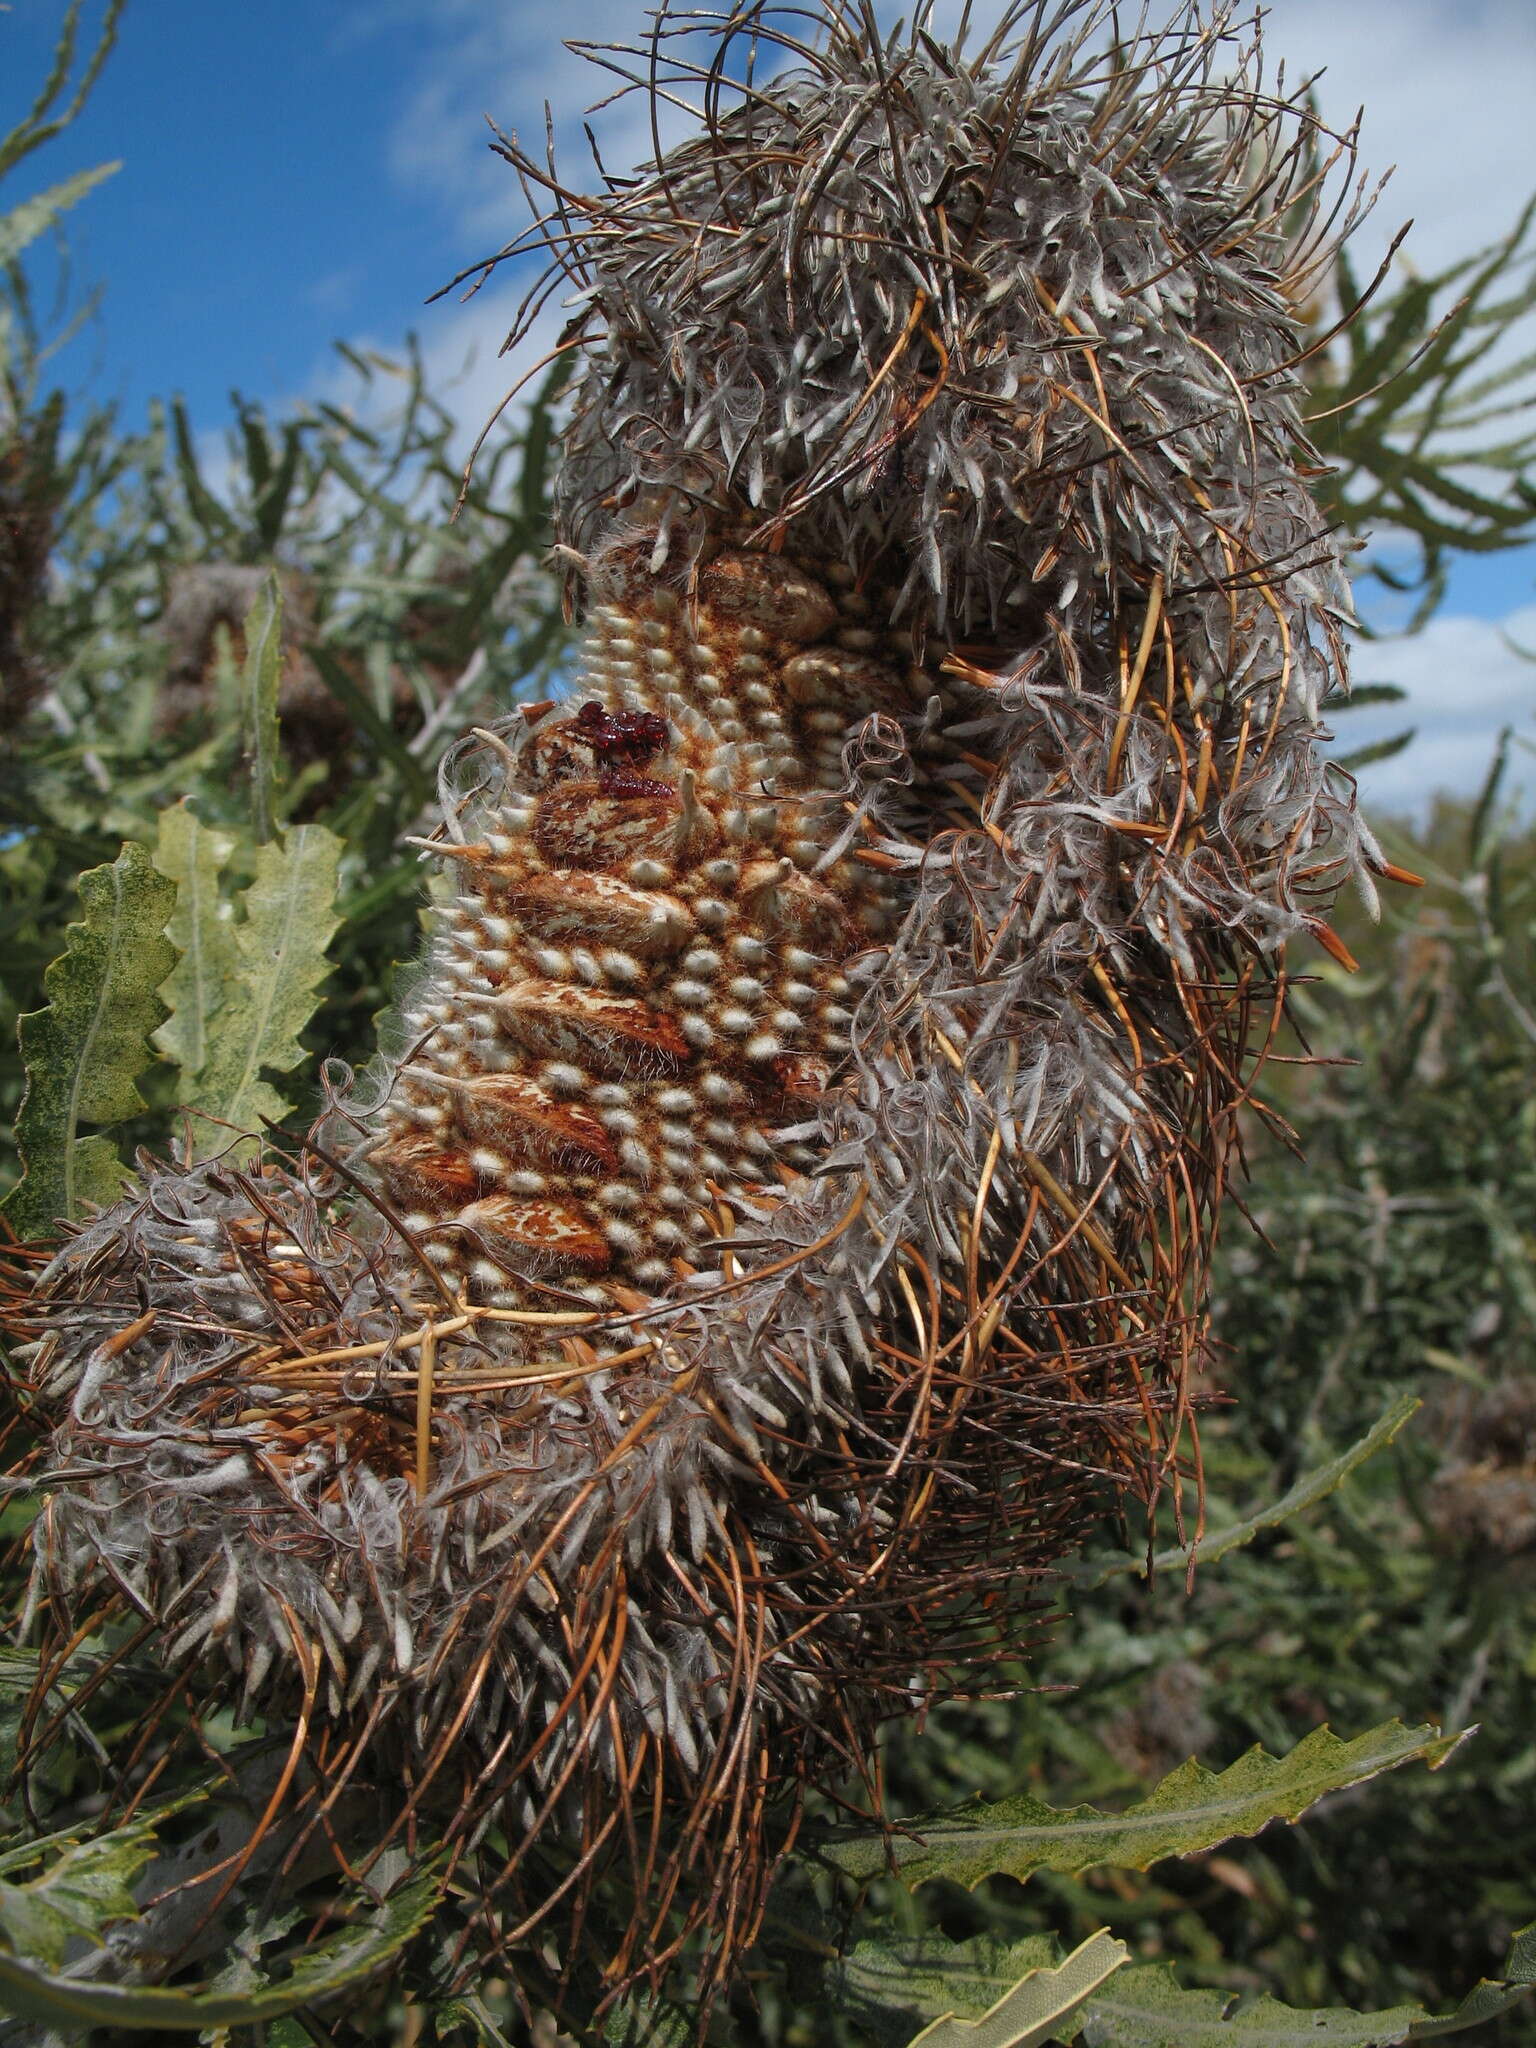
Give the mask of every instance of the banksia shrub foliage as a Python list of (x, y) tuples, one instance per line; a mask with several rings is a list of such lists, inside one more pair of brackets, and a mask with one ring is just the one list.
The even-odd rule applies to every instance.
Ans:
[[(325, 1113), (309, 1134), (262, 1125), (261, 1068), (297, 1057), (283, 1016), (246, 1048), (226, 1128), (205, 1124), (69, 1236), (13, 1309), (39, 1415), (34, 1599), (60, 1651), (110, 1613), (132, 1614), (178, 1696), (291, 1730), (291, 1755), (227, 1889), (278, 1823), (288, 1862), (345, 1824), (344, 1868), (401, 1828), (429, 1824), (469, 1897), (464, 1954), (535, 1948), (556, 1981), (600, 1953), (608, 1998), (698, 1941), (706, 1991), (750, 1939), (810, 1787), (850, 1787), (878, 1812), (877, 1726), (968, 1684), (1036, 1627), (1051, 1572), (1109, 1498), (1178, 1504), (1191, 1372), (1205, 1360), (1208, 1268), (1244, 1107), (1282, 1016), (1287, 946), (1325, 944), (1335, 892), (1387, 867), (1317, 743), (1322, 706), (1343, 681), (1341, 545), (1316, 507), (1299, 404), (1304, 311), (1350, 214), (1319, 199), (1330, 138), (1264, 81), (1257, 51), (1196, 12), (1113, 45), (1111, 9), (1072, 3), (953, 49), (829, 7), (813, 47), (753, 8), (707, 30), (665, 15), (637, 65), (654, 105), (698, 94), (700, 132), (641, 172), (583, 195), (504, 144), (553, 209), (529, 233), (552, 260), (528, 307), (571, 287), (581, 303), (560, 348), (577, 359), (557, 489), (561, 558), (587, 641), (569, 695), (475, 729), (447, 759), (426, 850), (444, 875), (433, 939), (368, 1071), (324, 1073)], [(326, 847), (292, 828), (248, 893), (250, 945), (263, 945)], [(313, 905), (292, 967), (297, 1006), (329, 932)], [(160, 888), (128, 863), (99, 915)]]

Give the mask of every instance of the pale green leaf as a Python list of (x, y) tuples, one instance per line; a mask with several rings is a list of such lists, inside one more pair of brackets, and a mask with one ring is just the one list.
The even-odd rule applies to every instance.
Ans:
[(1034, 1968), (977, 2019), (971, 2020), (947, 2012), (915, 2037), (910, 2048), (1043, 2048), (1110, 1976), (1126, 1964), (1130, 1953), (1126, 1945), (1101, 1928), (1056, 1967)]
[[(1186, 1570), (1192, 1558), (1196, 1564), (1212, 1563), (1245, 1544), (1263, 1529), (1278, 1526), (1329, 1495), (1362, 1464), (1392, 1440), (1423, 1404), (1417, 1395), (1396, 1395), (1369, 1431), (1355, 1443), (1301, 1477), (1282, 1495), (1249, 1516), (1205, 1536), (1191, 1551), (1173, 1547), (1157, 1554), (1152, 1565), (1158, 1573)], [(1106, 1560), (1091, 1558), (1064, 1568), (1065, 1574), (1086, 1587), (1097, 1587), (1120, 1573), (1146, 1574), (1146, 1557), (1128, 1554)]]
[(269, 574), (244, 620), (245, 656), (242, 677), (242, 721), (253, 780), (253, 819), (258, 840), (271, 840), (275, 830), (277, 788), (281, 765), (278, 730), (278, 698), (282, 665), (282, 593), (275, 570)]
[(1528, 1998), (1536, 1985), (1536, 1921), (1514, 1932), (1501, 1980), (1482, 1979), (1466, 1996), (1452, 2014), (1437, 2018), (1421, 2018), (1410, 2028), (1408, 2038), (1414, 2040), (1442, 2037), (1477, 2027)]
[(146, 1040), (164, 1013), (155, 991), (174, 963), (174, 951), (162, 931), (174, 903), (175, 886), (155, 871), (146, 849), (130, 841), (115, 862), (84, 873), (78, 884), (85, 919), (65, 930), (65, 950), (43, 976), (49, 1007), (20, 1018), (19, 1036), (28, 1087), (14, 1128), (27, 1172), (4, 1204), (10, 1224), (23, 1237), (49, 1234), (58, 1218), (76, 1219), (85, 1205), (116, 1200), (126, 1173), (114, 1147), (103, 1135), (80, 1136), (82, 1123), (111, 1124), (134, 1115), (145, 1106), (135, 1080), (150, 1060)]
[(1235, 2048), (1383, 2048), (1405, 2040), (1421, 2009), (1410, 2005), (1363, 2015), (1342, 2009), (1296, 2010), (1267, 1997), (1230, 2017), (1236, 1996), (1230, 1992), (1182, 1989), (1166, 1964), (1125, 1970), (1111, 1989), (1092, 1998), (1084, 2015), (1083, 2048), (1201, 2048), (1201, 2044), (1235, 2044)]
[(94, 188), (121, 168), (121, 162), (112, 162), (82, 171), (21, 203), (0, 217), (0, 269), (11, 265), (35, 239)]
[(862, 2025), (883, 2040), (908, 2042), (913, 2025), (946, 2015), (979, 2016), (994, 2007), (1025, 1975), (1060, 1963), (1060, 1945), (1049, 1935), (1034, 1935), (1012, 1943), (986, 1934), (956, 1944), (937, 1934), (884, 1935), (862, 1940), (828, 1973), (828, 1990)]
[[(98, 1945), (108, 1923), (138, 1917), (131, 1885), (155, 1851), (154, 1829), (164, 1813), (157, 1813), (93, 1839), (64, 1838), (62, 1850), (37, 1878), (18, 1884), (0, 1876), (0, 1939), (14, 1954), (45, 1966), (59, 1966), (71, 1941), (80, 1937)], [(9, 1851), (0, 1867), (7, 1869), (42, 1859), (62, 1838), (54, 1837)]]
[[(290, 1106), (262, 1077), (265, 1072), (287, 1073), (305, 1057), (300, 1035), (316, 1007), (319, 989), (330, 969), (325, 950), (338, 925), (334, 899), (342, 842), (321, 826), (298, 826), (257, 851), (255, 880), (244, 896), (245, 917), (233, 933), (239, 963), (236, 979), (210, 1025), (208, 1052), (188, 1102), (241, 1131), (256, 1131), (263, 1116), (280, 1121)], [(198, 1140), (202, 1149), (220, 1150), (220, 1132), (210, 1129)]]
[(151, 1040), (159, 1051), (180, 1067), (185, 1084), (198, 1077), (209, 1055), (211, 1023), (233, 987), (239, 963), (233, 920), (220, 888), (219, 875), (234, 848), (234, 837), (203, 825), (183, 802), (162, 813), (154, 864), (176, 884), (176, 906), (165, 930), (181, 956), (158, 992), (171, 1012)]
[(1025, 1793), (995, 1803), (973, 1802), (950, 1813), (905, 1824), (898, 1834), (866, 1833), (827, 1847), (829, 1858), (854, 1878), (868, 1879), (892, 1869), (910, 1886), (942, 1876), (971, 1889), (987, 1877), (1003, 1873), (1021, 1881), (1044, 1869), (1070, 1873), (1105, 1864), (1143, 1871), (1162, 1858), (1202, 1853), (1233, 1837), (1253, 1835), (1274, 1819), (1294, 1820), (1321, 1797), (1414, 1759), (1439, 1765), (1464, 1737), (1442, 1737), (1434, 1727), (1407, 1728), (1394, 1720), (1352, 1741), (1342, 1742), (1325, 1726), (1313, 1731), (1284, 1758), (1274, 1758), (1257, 1745), (1217, 1775), (1191, 1759), (1164, 1779), (1147, 1799), (1116, 1815), (1086, 1805), (1058, 1811)]
[(1086, 2008), (1082, 2038), (1085, 2048), (1200, 2048), (1200, 2044), (1236, 2043), (1236, 2048), (1309, 2048), (1312, 2043), (1333, 2044), (1333, 2048), (1391, 2048), (1391, 2044), (1450, 2036), (1476, 2028), (1527, 1998), (1536, 1982), (1536, 1927), (1534, 1923), (1514, 1935), (1502, 1980), (1482, 1980), (1451, 2014), (1433, 2018), (1414, 2005), (1359, 2015), (1342, 2009), (1294, 2010), (1266, 1996), (1234, 2013), (1235, 1997), (1229, 1992), (1181, 1989), (1167, 1965), (1149, 1966), (1124, 1971), (1110, 1991), (1094, 1995)]
[(440, 1893), (434, 1877), (425, 1874), (400, 1889), (382, 1907), (291, 1957), (291, 1971), (281, 1982), (245, 1992), (225, 1993), (205, 1989), (157, 1989), (84, 1982), (57, 1975), (10, 1955), (0, 1954), (0, 2008), (57, 2028), (141, 2029), (196, 2033), (215, 2027), (253, 2026), (335, 1995), (373, 1974), (411, 1939), (430, 1918)]
[(70, 0), (63, 17), (47, 75), (27, 114), (0, 141), (0, 177), (8, 173), (27, 156), (62, 132), (76, 117), (86, 101), (113, 46), (125, 0), (108, 0), (96, 42), (69, 100), (61, 108), (57, 104), (68, 86), (75, 61), (81, 0)]

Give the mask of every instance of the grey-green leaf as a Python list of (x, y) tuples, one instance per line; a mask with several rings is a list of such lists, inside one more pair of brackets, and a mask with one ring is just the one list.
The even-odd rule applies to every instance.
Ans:
[[(1190, 1563), (1210, 1564), (1245, 1544), (1263, 1529), (1278, 1526), (1332, 1493), (1363, 1463), (1392, 1441), (1423, 1404), (1417, 1395), (1403, 1394), (1393, 1398), (1371, 1429), (1358, 1441), (1300, 1478), (1282, 1495), (1249, 1516), (1203, 1537), (1190, 1551), (1172, 1547), (1156, 1555), (1152, 1568), (1163, 1573), (1186, 1569)], [(1087, 1587), (1098, 1587), (1120, 1573), (1146, 1574), (1146, 1557), (1128, 1554), (1106, 1560), (1090, 1558), (1077, 1567), (1066, 1566), (1065, 1574)]]
[(184, 1089), (201, 1073), (209, 1054), (212, 1022), (233, 987), (239, 963), (233, 920), (220, 888), (220, 875), (234, 847), (233, 836), (203, 825), (184, 803), (162, 813), (155, 857), (156, 868), (176, 884), (175, 910), (165, 930), (181, 956), (158, 992), (171, 1012), (152, 1038), (156, 1048), (182, 1070)]
[(1111, 1989), (1093, 1998), (1086, 2009), (1082, 2034), (1083, 2048), (1197, 2048), (1232, 2043), (1238, 2048), (1378, 2048), (1404, 2041), (1422, 2009), (1410, 2005), (1363, 2015), (1342, 2009), (1296, 2010), (1266, 1997), (1232, 2017), (1234, 1993), (1181, 1988), (1166, 1964), (1125, 1970)]
[(1056, 1967), (1033, 1968), (978, 2019), (967, 2019), (947, 2012), (915, 2037), (910, 2048), (1040, 2048), (1058, 2034), (1099, 1988), (1127, 1962), (1130, 1953), (1126, 1945), (1101, 1928)]
[(27, 1091), (16, 1124), (16, 1139), (27, 1171), (4, 1205), (11, 1225), (21, 1237), (47, 1235), (59, 1219), (75, 1220), (87, 1203), (108, 1204), (118, 1196), (126, 1172), (111, 1141), (100, 1135), (80, 1136), (81, 1124), (114, 1124), (145, 1107), (135, 1081), (150, 1060), (146, 1040), (164, 1015), (156, 991), (174, 962), (173, 948), (162, 932), (175, 900), (175, 886), (156, 871), (145, 847), (129, 842), (116, 862), (85, 872), (78, 885), (85, 918), (65, 930), (65, 951), (44, 973), (48, 1007), (20, 1018), (19, 1039), (27, 1076)]
[(1529, 1998), (1536, 1985), (1536, 1921), (1514, 1932), (1501, 1980), (1484, 1979), (1474, 1986), (1453, 2013), (1438, 2018), (1422, 2017), (1410, 2028), (1408, 2038), (1414, 2040), (1443, 2037), (1477, 2027)]
[(1450, 2036), (1478, 2027), (1526, 1999), (1536, 1985), (1536, 1926), (1535, 1922), (1514, 1934), (1502, 1980), (1481, 1980), (1451, 2014), (1433, 2018), (1414, 2005), (1361, 2014), (1341, 2009), (1295, 2010), (1266, 1997), (1234, 2013), (1235, 1995), (1221, 1991), (1183, 1989), (1165, 1964), (1124, 1971), (1110, 1991), (1096, 1994), (1084, 2009), (1083, 2048), (1220, 2048), (1229, 2041), (1237, 2048), (1311, 2048), (1314, 2043), (1332, 2044), (1332, 2048), (1393, 2048), (1393, 2044)]
[(0, 217), (0, 269), (12, 265), (32, 242), (93, 189), (121, 168), (120, 160), (84, 170), (19, 204)]
[(456, 2028), (468, 2030), (478, 2048), (513, 2048), (513, 2044), (477, 1996), (467, 1995), (450, 1999), (434, 2008), (433, 2019), (438, 2039), (443, 2040)]
[(276, 828), (276, 797), (281, 764), (278, 728), (278, 696), (282, 665), (282, 593), (275, 570), (268, 576), (244, 620), (245, 654), (242, 678), (243, 721), (253, 781), (253, 816), (257, 839), (270, 841)]
[[(264, 1072), (287, 1073), (305, 1057), (300, 1035), (316, 1007), (319, 989), (330, 969), (325, 950), (339, 923), (334, 901), (342, 842), (320, 825), (297, 826), (257, 851), (255, 880), (244, 896), (245, 919), (233, 932), (239, 967), (233, 987), (211, 1022), (207, 1054), (188, 1101), (240, 1131), (257, 1131), (262, 1117), (280, 1120), (290, 1106), (262, 1077)], [(228, 1139), (210, 1128), (199, 1140), (200, 1150), (218, 1150)]]
[(253, 2026), (338, 1994), (374, 1973), (418, 1932), (434, 1911), (440, 1890), (432, 1875), (422, 1875), (400, 1889), (383, 1906), (356, 1923), (298, 1952), (284, 1981), (231, 1995), (203, 1989), (154, 1989), (85, 1982), (57, 1975), (15, 1956), (0, 1954), (0, 2008), (54, 2027), (76, 2029), (95, 2027), (197, 2033), (209, 2028)]
[(882, 2042), (909, 2041), (912, 2026), (946, 2015), (980, 2016), (1004, 1997), (1026, 1974), (1054, 1966), (1061, 1960), (1059, 1946), (1050, 1935), (1035, 1935), (1013, 1942), (983, 1935), (956, 1943), (934, 1934), (896, 1936), (888, 1934), (861, 1940), (827, 1975), (828, 1992)]
[[(93, 1839), (68, 1841), (38, 1877), (19, 1884), (0, 1877), (0, 1940), (16, 1955), (51, 1968), (62, 1963), (69, 1942), (80, 1937), (99, 1945), (104, 1928), (113, 1921), (137, 1917), (132, 1883), (154, 1852), (157, 1814)], [(51, 1843), (29, 1844), (6, 1862), (26, 1862), (46, 1852)]]
[(1233, 1837), (1253, 1835), (1274, 1819), (1294, 1820), (1321, 1797), (1412, 1760), (1441, 1764), (1463, 1738), (1445, 1737), (1431, 1726), (1408, 1729), (1396, 1719), (1352, 1741), (1342, 1742), (1325, 1726), (1315, 1730), (1282, 1759), (1255, 1746), (1217, 1775), (1191, 1759), (1164, 1779), (1147, 1799), (1116, 1815), (1086, 1805), (1059, 1811), (1024, 1793), (995, 1803), (974, 1802), (950, 1813), (905, 1824), (900, 1834), (864, 1833), (828, 1847), (830, 1860), (856, 1879), (873, 1878), (892, 1868), (909, 1887), (940, 1876), (971, 1888), (987, 1877), (1004, 1873), (1022, 1882), (1041, 1869), (1070, 1873), (1105, 1864), (1144, 1871), (1161, 1858), (1202, 1853)]

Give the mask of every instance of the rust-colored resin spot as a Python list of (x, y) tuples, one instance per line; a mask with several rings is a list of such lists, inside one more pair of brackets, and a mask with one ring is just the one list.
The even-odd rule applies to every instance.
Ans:
[(503, 786), (472, 823), (470, 844), (445, 845), (461, 889), (412, 1017), (413, 1049), (380, 1116), (379, 1177), (434, 1263), (478, 1299), (524, 1305), (529, 1281), (618, 1295), (670, 1286), (721, 1227), (721, 1205), (771, 1202), (811, 1157), (778, 1134), (833, 1088), (848, 1048), (847, 959), (880, 938), (888, 910), (877, 877), (850, 859), (815, 874), (845, 815), (835, 793), (844, 739), (871, 711), (906, 708), (905, 672), (837, 639), (866, 639), (827, 584), (783, 556), (718, 553), (685, 591), (643, 571), (650, 549), (631, 538), (598, 560), (590, 589), (590, 631), (578, 694), (513, 733)]

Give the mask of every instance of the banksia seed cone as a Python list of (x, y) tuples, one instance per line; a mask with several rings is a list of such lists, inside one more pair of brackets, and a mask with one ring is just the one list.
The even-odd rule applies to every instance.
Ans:
[[(56, 1417), (37, 1581), (60, 1630), (102, 1597), (132, 1601), (204, 1689), (270, 1715), (293, 1709), (329, 1773), (391, 1753), (461, 1847), (506, 1827), (500, 1939), (513, 1942), (610, 1873), (630, 1890), (608, 1982), (662, 1963), (700, 1927), (718, 1968), (749, 1938), (805, 1785), (868, 1770), (873, 1728), (1000, 1654), (1109, 1485), (1152, 1498), (1172, 1468), (1237, 1117), (1279, 1019), (1282, 951), (1375, 856), (1345, 780), (1318, 757), (1318, 704), (1342, 678), (1340, 552), (1313, 504), (1297, 407), (1298, 307), (1319, 264), (1311, 117), (1263, 91), (1256, 57), (1194, 13), (1105, 57), (1106, 7), (1070, 3), (968, 55), (828, 7), (821, 44), (766, 80), (745, 61), (782, 41), (755, 7), (715, 27), (712, 63), (658, 58), (695, 19), (661, 20), (648, 91), (703, 91), (702, 132), (645, 173), (580, 199), (562, 185), (538, 230), (583, 301), (567, 345), (582, 348), (558, 497), (566, 564), (589, 639), (572, 698), (473, 736), (450, 767), (433, 851), (457, 885), (372, 1094), (338, 1101), (303, 1160), (147, 1171), (139, 1192), (66, 1244), (32, 1298), (33, 1377)], [(577, 1846), (567, 1885), (528, 1875), (556, 1830)]]

